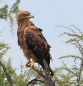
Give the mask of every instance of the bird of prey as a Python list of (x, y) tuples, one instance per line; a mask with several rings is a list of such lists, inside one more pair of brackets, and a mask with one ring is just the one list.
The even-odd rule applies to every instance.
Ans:
[(51, 46), (50, 46), (45, 38), (42, 33), (42, 29), (39, 28), (35, 26), (33, 22), (29, 21), (31, 20), (29, 19), (34, 17), (30, 12), (26, 11), (20, 11), (17, 16), (18, 27), (17, 34), (18, 40), (18, 44), (23, 51), (24, 54), (27, 60), (26, 65), (26, 66), (30, 66), (31, 69), (34, 65), (34, 63), (37, 63), (41, 65), (43, 69), (45, 69), (43, 61), (43, 59), (45, 60), (50, 70), (52, 76), (54, 75), (53, 72), (50, 67), (50, 58), (51, 60), (50, 50)]

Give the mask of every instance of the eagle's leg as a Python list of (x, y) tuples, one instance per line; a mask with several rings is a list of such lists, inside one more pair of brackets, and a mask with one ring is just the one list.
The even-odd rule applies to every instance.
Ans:
[(31, 69), (34, 65), (36, 61), (35, 57), (32, 57), (32, 59), (31, 63), (28, 64), (28, 67), (29, 65)]
[(32, 61), (32, 62), (27, 65), (30, 66), (31, 69), (34, 65), (36, 63)]
[(28, 64), (30, 63), (30, 59), (29, 58), (25, 64), (26, 66), (30, 66)]

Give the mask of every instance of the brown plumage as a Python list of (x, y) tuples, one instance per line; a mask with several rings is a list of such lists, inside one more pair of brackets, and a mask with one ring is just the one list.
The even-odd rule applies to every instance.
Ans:
[[(42, 29), (39, 28), (34, 25), (29, 19), (34, 17), (35, 16), (31, 15), (31, 13), (27, 11), (20, 11), (18, 14), (17, 18), (18, 24), (17, 37), (18, 35), (18, 44), (20, 47), (21, 48), (22, 48), (24, 54), (27, 59), (26, 66), (28, 66), (32, 67), (36, 61), (38, 63), (43, 67), (43, 69), (45, 68), (43, 62), (43, 60), (44, 58), (47, 63), (50, 69), (51, 74), (52, 76), (54, 75), (49, 65), (50, 65), (50, 61), (51, 57), (50, 52), (50, 46), (47, 42), (42, 33)], [(31, 58), (32, 60), (30, 63)]]

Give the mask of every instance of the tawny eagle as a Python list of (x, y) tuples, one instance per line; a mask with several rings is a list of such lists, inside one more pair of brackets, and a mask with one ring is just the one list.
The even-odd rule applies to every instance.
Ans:
[(32, 65), (33, 67), (35, 62), (36, 62), (41, 65), (43, 69), (45, 68), (43, 63), (43, 59), (45, 59), (45, 60), (48, 65), (52, 76), (53, 76), (53, 73), (50, 67), (50, 61), (51, 57), (50, 52), (50, 46), (47, 42), (42, 33), (42, 29), (39, 28), (34, 25), (30, 20), (30, 18), (33, 18), (34, 17), (30, 12), (26, 11), (20, 11), (18, 14), (17, 18), (18, 26), (17, 34), (18, 40), (18, 44), (23, 51), (24, 54), (27, 59), (26, 66), (30, 66), (32, 69)]

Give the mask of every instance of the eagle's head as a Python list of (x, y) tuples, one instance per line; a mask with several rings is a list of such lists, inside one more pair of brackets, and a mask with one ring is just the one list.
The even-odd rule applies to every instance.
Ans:
[(19, 22), (27, 20), (25, 19), (29, 20), (30, 18), (34, 18), (34, 17), (30, 12), (26, 11), (20, 11), (17, 16), (17, 21)]

